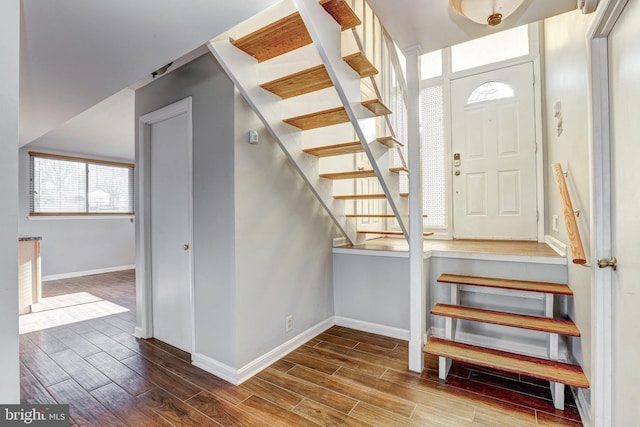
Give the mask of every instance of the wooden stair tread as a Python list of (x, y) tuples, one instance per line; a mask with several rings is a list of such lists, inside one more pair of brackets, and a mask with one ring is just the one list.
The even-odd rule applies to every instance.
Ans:
[(449, 274), (443, 274), (438, 278), (438, 282), (445, 283), (470, 285), (506, 289), (545, 293), (565, 295), (573, 295), (572, 291), (567, 285), (555, 283), (526, 281), (506, 279), (490, 278)]
[(408, 173), (408, 169), (403, 167), (393, 167), (388, 169), (394, 173), (398, 173), (402, 172), (404, 173)]
[(319, 65), (260, 85), (263, 89), (267, 90), (285, 99), (320, 90), (333, 86), (333, 83), (328, 74), (324, 65)]
[(361, 78), (369, 77), (378, 74), (378, 70), (367, 58), (362, 52), (357, 52), (346, 56), (342, 58), (354, 71), (356, 71)]
[(320, 177), (331, 179), (341, 179), (364, 178), (376, 177), (374, 170), (360, 170), (356, 171), (352, 171), (340, 172), (328, 173), (320, 174)]
[[(330, 109), (311, 113), (282, 120), (283, 121), (302, 130), (307, 130), (349, 122), (349, 118), (344, 107), (337, 107)], [(392, 113), (378, 99), (363, 101), (361, 104), (377, 115), (387, 114)]]
[(572, 336), (580, 336), (580, 332), (574, 323), (570, 320), (558, 319), (518, 314), (453, 305), (445, 304), (436, 304), (430, 314), (468, 320), (520, 328)]
[(287, 119), (283, 121), (302, 130), (307, 130), (349, 122), (349, 118), (343, 106), (331, 109), (312, 113)]
[(361, 24), (360, 20), (353, 10), (348, 5), (345, 0), (321, 0), (319, 2), (328, 13), (340, 24), (343, 31), (354, 27)]
[(382, 144), (387, 146), (390, 148), (402, 147), (405, 145), (404, 144), (395, 138), (391, 136), (387, 136), (383, 137), (377, 138), (377, 141)]
[[(364, 230), (358, 230), (357, 233), (360, 234), (371, 234), (392, 235), (396, 235), (401, 236), (405, 234), (401, 231), (394, 231), (384, 230), (380, 231)], [(434, 234), (433, 232), (425, 232), (424, 231), (423, 236), (430, 236)]]
[(230, 41), (232, 44), (255, 58), (260, 62), (268, 60), (312, 43), (312, 40), (302, 19), (298, 11), (238, 39)]
[[(321, 64), (259, 85), (264, 89), (269, 91), (285, 99), (324, 89), (333, 86), (333, 83), (323, 64)], [(363, 78), (377, 74), (378, 70), (373, 66), (363, 54), (359, 53), (355, 53), (344, 57), (343, 60)]]
[[(361, 194), (339, 195), (335, 195), (334, 198), (340, 200), (355, 200), (378, 199), (386, 199), (386, 195), (381, 193), (379, 194)], [(400, 197), (408, 197), (408, 193), (400, 193)]]
[(511, 353), (443, 339), (432, 336), (423, 348), (424, 352), (476, 365), (530, 376), (581, 388), (589, 388), (588, 380), (579, 366), (540, 358)]
[(380, 100), (376, 99), (370, 99), (372, 100), (363, 101), (362, 104), (364, 107), (368, 109), (377, 116), (387, 115), (393, 112), (385, 106)]
[(354, 141), (350, 142), (318, 147), (310, 148), (303, 149), (302, 151), (308, 154), (318, 157), (325, 157), (357, 153), (364, 151), (364, 150), (360, 141)]

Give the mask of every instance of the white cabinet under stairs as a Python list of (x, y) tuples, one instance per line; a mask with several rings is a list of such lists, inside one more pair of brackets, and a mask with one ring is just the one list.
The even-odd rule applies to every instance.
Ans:
[[(485, 367), (536, 377), (549, 381), (555, 407), (560, 410), (564, 409), (564, 385), (585, 388), (589, 387), (588, 380), (579, 366), (559, 361), (559, 342), (561, 336), (580, 336), (580, 332), (571, 320), (554, 318), (554, 296), (559, 295), (571, 296), (573, 293), (567, 285), (552, 283), (443, 274), (437, 281), (451, 286), (451, 304), (436, 304), (430, 312), (434, 315), (445, 317), (445, 338), (430, 337), (422, 351), (439, 356), (439, 377), (446, 380), (452, 359)], [(544, 332), (548, 334), (548, 358), (535, 357), (456, 341), (456, 323), (458, 319), (467, 321), (480, 322)], [(469, 307), (460, 306), (460, 286), (481, 287), (543, 294), (545, 299), (545, 317), (535, 316)]]
[[(395, 168), (390, 150), (402, 147), (402, 142), (389, 135), (377, 135), (379, 127), (371, 125), (371, 120), (393, 113), (378, 99), (362, 99), (360, 79), (375, 75), (379, 72), (362, 51), (343, 55), (341, 48), (341, 32), (362, 23), (344, 0), (292, 0), (297, 10), (237, 39), (212, 41), (208, 46), (221, 65), (338, 227), (350, 243), (356, 244), (364, 240), (363, 234), (387, 234), (407, 236), (408, 218), (408, 195), (400, 193), (399, 175), (408, 172), (405, 168)], [(260, 83), (259, 64), (289, 55), (313, 44), (322, 63)], [(320, 100), (318, 109), (310, 113), (290, 117), (280, 103), (326, 90), (334, 89), (341, 104), (327, 109)], [(335, 140), (310, 148), (303, 148), (303, 132), (345, 124), (353, 125), (354, 140)], [(361, 153), (367, 160), (369, 167), (320, 173), (319, 158)], [(373, 194), (334, 194), (335, 180), (357, 180), (377, 178), (381, 192)], [(387, 199), (388, 212), (347, 212), (347, 203), (354, 205), (356, 200)], [(398, 230), (357, 230), (357, 221), (365, 216), (397, 221)], [(289, 69), (296, 70), (295, 60)]]

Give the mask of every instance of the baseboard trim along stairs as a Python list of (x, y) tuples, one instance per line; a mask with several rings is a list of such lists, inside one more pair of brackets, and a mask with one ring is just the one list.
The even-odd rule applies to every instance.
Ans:
[[(435, 304), (430, 314), (445, 317), (445, 338), (430, 336), (422, 351), (439, 356), (439, 378), (446, 380), (451, 364), (451, 360), (455, 360), (514, 373), (527, 375), (549, 381), (555, 408), (564, 411), (564, 385), (582, 388), (589, 388), (589, 383), (580, 366), (560, 361), (558, 356), (559, 340), (561, 336), (580, 336), (580, 332), (571, 320), (554, 317), (554, 296), (559, 295), (573, 296), (571, 289), (563, 284), (444, 274), (439, 277), (438, 283), (451, 285), (451, 304)], [(548, 358), (542, 358), (456, 341), (456, 323), (458, 319), (468, 321), (487, 323), (548, 333)], [(461, 285), (497, 288), (507, 290), (540, 293), (544, 294), (545, 310), (545, 317), (468, 307), (460, 305), (460, 289)]]

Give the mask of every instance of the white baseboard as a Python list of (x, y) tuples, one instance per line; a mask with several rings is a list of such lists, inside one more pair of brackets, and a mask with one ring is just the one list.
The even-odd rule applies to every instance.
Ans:
[(209, 357), (198, 353), (192, 353), (192, 364), (210, 373), (235, 385), (239, 385), (240, 383), (237, 378), (237, 370), (227, 365)]
[(548, 245), (553, 249), (561, 256), (566, 256), (567, 250), (567, 245), (554, 237), (550, 235), (545, 235), (545, 243)]
[(197, 353), (192, 354), (192, 363), (196, 366), (235, 385), (239, 385), (259, 372), (316, 336), (328, 329), (334, 325), (334, 319), (331, 317), (310, 328), (237, 370), (227, 365), (217, 361), (207, 356)]
[(142, 328), (137, 326), (136, 326), (134, 330), (133, 335), (134, 337), (142, 339), (146, 339), (151, 338), (151, 337), (144, 333)]
[(366, 332), (373, 333), (389, 337), (408, 341), (410, 338), (410, 333), (408, 329), (404, 329), (382, 325), (364, 321), (348, 318), (338, 316), (334, 316), (334, 321), (336, 325), (355, 329)]
[(135, 269), (135, 265), (126, 265), (122, 266), (119, 266), (100, 269), (90, 270), (84, 271), (59, 274), (44, 276), (42, 277), (42, 281), (48, 281), (64, 279), (85, 276), (99, 274), (121, 271)]

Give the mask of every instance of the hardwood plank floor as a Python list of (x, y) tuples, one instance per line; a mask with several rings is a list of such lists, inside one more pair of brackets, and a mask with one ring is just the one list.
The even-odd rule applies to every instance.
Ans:
[(156, 340), (138, 340), (131, 335), (135, 321), (135, 288), (133, 270), (44, 283), (44, 297), (84, 292), (125, 307), (128, 311), (85, 321), (32, 332), (21, 335), (21, 390), (23, 403), (67, 403), (71, 405), (71, 422), (78, 426), (105, 425), (140, 426), (188, 425), (207, 426), (403, 426), (577, 426), (581, 423), (572, 395), (567, 391), (565, 411), (554, 410), (549, 389), (545, 382), (527, 377), (455, 362), (446, 381), (438, 380), (436, 357), (425, 356), (425, 372), (419, 374), (407, 371), (407, 345), (404, 341), (336, 326), (320, 334), (238, 387), (232, 385), (188, 363), (189, 355)]

